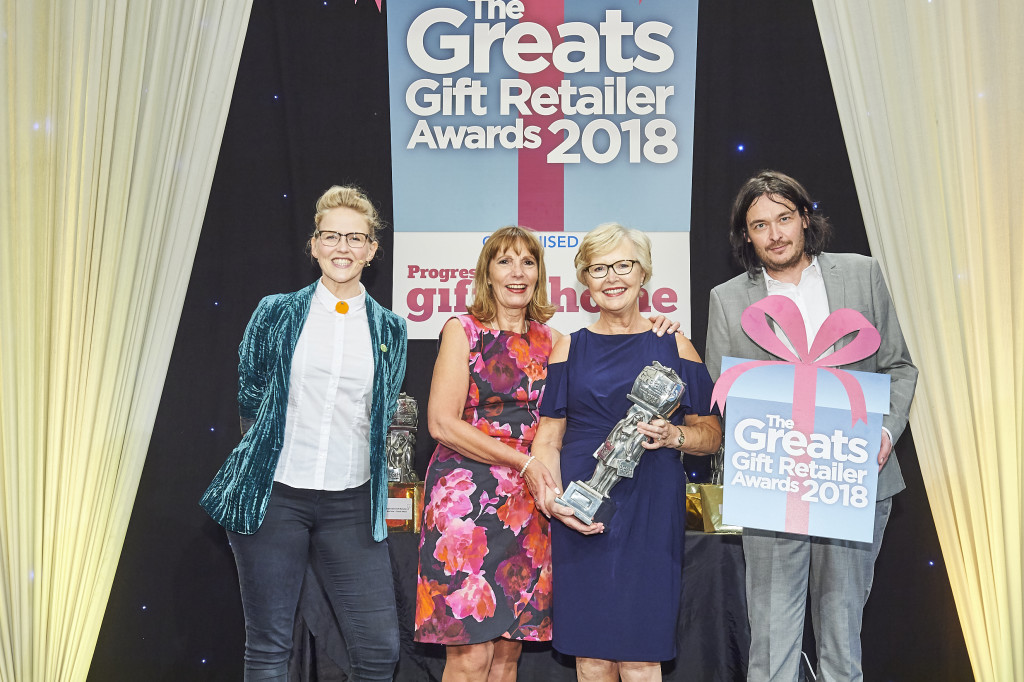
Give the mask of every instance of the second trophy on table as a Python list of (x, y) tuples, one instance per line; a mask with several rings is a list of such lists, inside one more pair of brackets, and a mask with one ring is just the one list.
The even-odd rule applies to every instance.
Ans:
[(418, 426), (418, 405), (416, 399), (403, 392), (398, 399), (396, 412), (389, 429), (386, 442), (386, 450), (388, 470), (388, 505), (386, 515), (386, 524), (391, 532), (419, 532), (422, 513), (424, 483), (420, 481), (413, 467), (415, 452), (416, 433)]

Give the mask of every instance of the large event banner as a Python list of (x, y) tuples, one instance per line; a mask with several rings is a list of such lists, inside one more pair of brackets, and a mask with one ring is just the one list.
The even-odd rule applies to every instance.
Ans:
[(676, 319), (689, 331), (689, 233), (696, 40), (697, 0), (407, 0), (388, 4), (388, 24), (395, 243), (394, 310), (408, 318), (410, 338), (435, 338), (446, 320), (472, 300), (472, 275), (485, 236), (502, 225), (519, 224), (542, 232), (551, 296), (559, 311), (551, 324), (568, 333), (593, 321), (596, 311), (584, 287), (575, 281), (572, 260), (582, 234), (607, 221), (647, 232), (654, 244), (654, 271), (640, 306)]

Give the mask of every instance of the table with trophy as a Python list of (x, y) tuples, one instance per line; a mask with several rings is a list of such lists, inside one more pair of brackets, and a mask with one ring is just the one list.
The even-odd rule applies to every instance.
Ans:
[[(739, 530), (721, 526), (721, 485), (689, 485), (687, 489), (688, 525), (684, 563), (684, 584), (677, 629), (677, 659), (663, 664), (664, 680), (744, 680), (749, 639), (744, 588), (744, 567)], [(420, 518), (424, 496), (423, 485), (414, 467), (419, 411), (416, 399), (403, 393), (387, 439), (389, 486), (389, 542), (401, 633), (401, 657), (394, 679), (412, 682), (441, 679), (445, 657), (444, 646), (413, 643)], [(595, 453), (595, 474), (587, 481), (571, 481), (561, 497), (584, 522), (596, 515), (620, 478), (630, 476), (644, 450), (635, 424), (670, 412), (684, 390), (678, 375), (655, 362), (639, 375), (630, 394), (631, 408)], [(344, 644), (314, 570), (308, 570), (299, 609), (291, 680), (343, 680), (347, 661)], [(574, 659), (556, 653), (549, 644), (524, 643), (518, 678), (528, 680), (575, 681)], [(711, 469), (721, 473), (720, 459)]]

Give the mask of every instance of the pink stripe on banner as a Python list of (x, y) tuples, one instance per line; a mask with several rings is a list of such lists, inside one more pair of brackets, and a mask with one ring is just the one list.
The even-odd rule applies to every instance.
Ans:
[[(563, 139), (562, 134), (555, 134), (548, 131), (548, 125), (562, 117), (560, 110), (551, 115), (530, 114), (522, 116), (524, 129), (531, 124), (541, 129), (541, 144), (535, 149), (521, 148), (518, 153), (518, 223), (537, 230), (552, 231), (564, 231), (564, 177), (562, 164), (547, 164), (547, 154)], [(546, 28), (556, 46), (559, 41), (557, 26), (564, 21), (564, 0), (526, 0), (523, 21), (535, 22)], [(520, 74), (520, 78), (527, 81), (535, 92), (541, 85), (557, 88), (564, 75), (550, 64), (545, 70), (535, 74)]]

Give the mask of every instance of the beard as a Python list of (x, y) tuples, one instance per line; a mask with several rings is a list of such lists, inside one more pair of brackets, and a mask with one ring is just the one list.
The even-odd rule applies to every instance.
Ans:
[[(767, 248), (755, 247), (755, 253), (762, 264), (768, 272), (788, 270), (803, 263), (807, 257), (804, 248), (803, 238), (786, 243), (787, 249), (781, 254), (774, 253)], [(779, 246), (781, 244), (774, 244), (769, 247)]]

